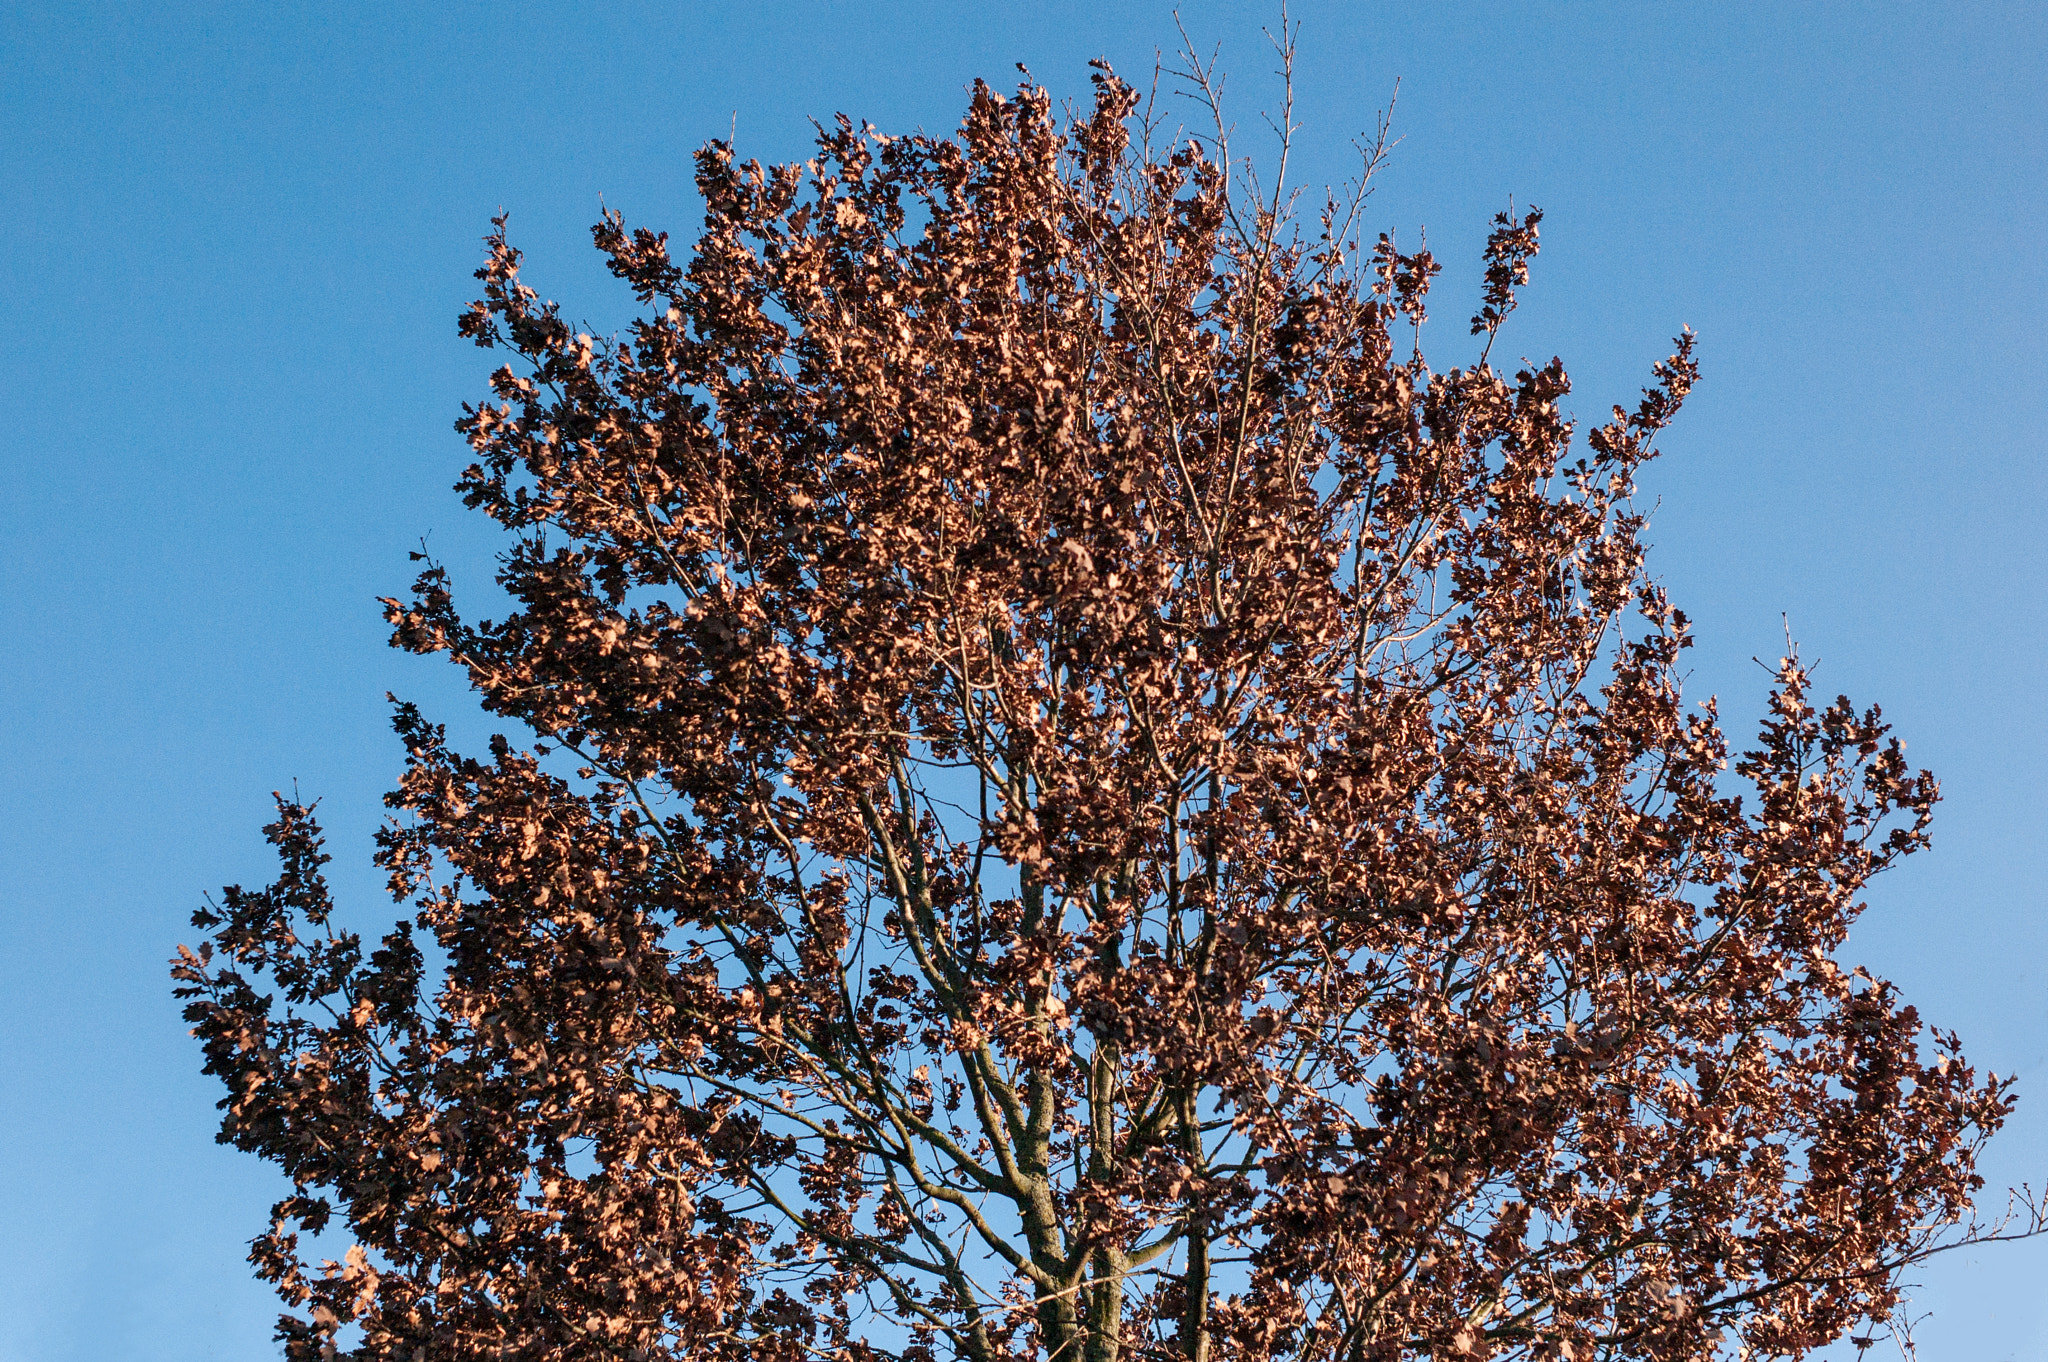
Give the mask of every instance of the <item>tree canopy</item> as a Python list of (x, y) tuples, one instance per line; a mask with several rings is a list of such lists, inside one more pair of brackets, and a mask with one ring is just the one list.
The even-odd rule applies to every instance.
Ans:
[(1101, 67), (1091, 108), (1063, 115), (1040, 88), (977, 89), (955, 135), (891, 137), (840, 118), (804, 165), (760, 166), (714, 141), (695, 160), (705, 227), (687, 256), (609, 212), (594, 242), (643, 309), (622, 338), (580, 332), (527, 284), (500, 218), (462, 334), (509, 359), (457, 425), (475, 452), (459, 490), (506, 531), (503, 620), (465, 616), (439, 562), (387, 608), (398, 647), (449, 656), (518, 736), (467, 756), (411, 704), (396, 708), (408, 758), (378, 855), (407, 918), (367, 943), (334, 915), (312, 808), (280, 798), (277, 883), (208, 903), (175, 974), (225, 1098), (221, 1138), (277, 1164), (293, 1185), (251, 1258), (291, 1308), (279, 1328), (294, 1359), (1182, 1359), (1209, 1362), (1795, 1357), (1888, 1315), (1904, 1268), (1968, 1228), (1976, 1154), (2012, 1101), (1881, 981), (1837, 958), (1871, 875), (1924, 845), (1937, 790), (1871, 710), (1815, 697), (1797, 656), (1781, 661), (1757, 738), (1733, 753), (1713, 707), (1680, 697), (1687, 621), (1647, 572), (1634, 480), (1697, 378), (1688, 332), (1635, 405), (1580, 433), (1562, 362), (1497, 369), (1494, 344), (1539, 247), (1535, 210), (1495, 219), (1467, 366), (1434, 371), (1420, 350), (1435, 259), (1358, 230), (1366, 178), (1305, 214), (1212, 136), (1170, 132), (1138, 91)]

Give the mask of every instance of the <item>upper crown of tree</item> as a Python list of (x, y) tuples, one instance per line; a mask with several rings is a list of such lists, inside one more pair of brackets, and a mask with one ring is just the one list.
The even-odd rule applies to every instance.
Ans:
[(1634, 478), (1696, 379), (1688, 333), (1635, 407), (1578, 436), (1561, 362), (1495, 369), (1494, 342), (1538, 249), (1538, 213), (1502, 213), (1488, 242), (1472, 366), (1433, 372), (1419, 350), (1435, 259), (1355, 232), (1364, 181), (1306, 218), (1232, 156), (1226, 134), (1168, 137), (1138, 92), (1101, 67), (1092, 109), (1065, 119), (1039, 89), (977, 89), (957, 135), (889, 137), (839, 119), (806, 164), (764, 168), (714, 141), (696, 158), (706, 226), (689, 257), (608, 213), (594, 240), (645, 310), (622, 339), (580, 333), (525, 283), (501, 218), (463, 334), (511, 359), (458, 425), (476, 454), (459, 489), (511, 534), (498, 579), (516, 607), (497, 623), (466, 618), (439, 563), (388, 609), (397, 645), (459, 662), (484, 706), (532, 735), (469, 758), (410, 705), (397, 711), (409, 758), (380, 857), (411, 917), (370, 949), (331, 917), (312, 809), (280, 799), (277, 885), (225, 892), (176, 974), (225, 1099), (222, 1138), (278, 1164), (294, 1184), (252, 1257), (292, 1308), (281, 1334), (297, 1359), (1178, 1359), (1225, 1362), (1797, 1356), (1893, 1309), (1901, 1269), (1968, 1228), (1976, 1152), (2011, 1103), (1881, 982), (1836, 961), (1870, 875), (1923, 844), (1936, 790), (1869, 711), (1811, 700), (1806, 670), (1785, 659), (1756, 745), (1731, 762), (1712, 704), (1686, 709), (1676, 671), (1687, 623), (1645, 571)]

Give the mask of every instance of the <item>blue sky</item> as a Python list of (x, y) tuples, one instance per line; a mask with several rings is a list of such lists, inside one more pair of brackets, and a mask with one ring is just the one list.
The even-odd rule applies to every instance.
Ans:
[[(325, 798), (338, 885), (364, 924), (383, 917), (368, 840), (401, 754), (386, 725), (388, 689), (475, 733), (455, 677), (387, 650), (374, 596), (402, 589), (422, 537), (470, 584), (487, 579), (492, 544), (447, 490), (465, 455), (449, 426), (490, 362), (454, 333), (491, 213), (506, 208), (537, 287), (602, 327), (628, 314), (587, 243), (600, 201), (686, 240), (696, 227), (688, 154), (733, 129), (745, 156), (801, 158), (810, 120), (843, 110), (889, 130), (950, 128), (976, 75), (1008, 85), (1020, 60), (1058, 95), (1083, 97), (1090, 57), (1140, 76), (1177, 37), (1168, 4), (826, 4), (56, 5), (16, 0), (0, 12), (0, 761), (0, 1362), (271, 1358), (272, 1305), (241, 1258), (277, 1188), (262, 1167), (212, 1143), (214, 1092), (171, 1002), (163, 964), (204, 890), (270, 874), (257, 831), (280, 785)], [(2023, 1105), (1985, 1170), (1995, 1185), (2048, 1178), (2048, 1010), (2041, 863), (2048, 836), (2044, 433), (2048, 426), (2048, 6), (1305, 3), (1301, 4), (1297, 173), (1332, 180), (1400, 78), (1396, 155), (1367, 211), (1371, 227), (1427, 236), (1445, 266), (1440, 317), (1468, 315), (1487, 218), (1512, 196), (1545, 209), (1543, 256), (1502, 347), (1568, 363), (1581, 417), (1629, 399), (1681, 324), (1698, 330), (1705, 379), (1652, 471), (1654, 566), (1698, 625), (1692, 693), (1717, 693), (1738, 735), (1755, 719), (1787, 616), (1824, 689), (1880, 702), (1946, 790), (1933, 850), (1881, 882), (1848, 954), (1897, 980), (1928, 1018), (1960, 1029), (1980, 1066), (2022, 1075)], [(1950, 1257), (1923, 1273), (1926, 1358), (2048, 1360), (2048, 1244)], [(1270, 7), (1190, 3), (1182, 20), (1220, 53), (1246, 133), (1271, 101)], [(1438, 363), (1462, 356), (1459, 326), (1437, 326)]]

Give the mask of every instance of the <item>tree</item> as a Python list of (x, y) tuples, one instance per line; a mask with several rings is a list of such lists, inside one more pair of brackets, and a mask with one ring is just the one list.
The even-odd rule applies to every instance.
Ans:
[(410, 704), (395, 710), (409, 759), (378, 854), (410, 916), (372, 948), (333, 919), (313, 809), (279, 798), (277, 883), (210, 902), (174, 968), (211, 1072), (227, 1085), (221, 1139), (276, 1163), (294, 1184), (251, 1259), (294, 1310), (279, 1325), (290, 1356), (380, 1358), (1321, 1359), (1797, 1357), (1893, 1310), (1902, 1269), (1969, 1233), (1976, 1153), (2013, 1101), (1879, 980), (1836, 961), (1869, 877), (1924, 844), (1937, 789), (1869, 710), (1815, 701), (1797, 657), (1782, 661), (1756, 744), (1731, 762), (1713, 703), (1687, 709), (1676, 670), (1688, 625), (1646, 571), (1633, 480), (1697, 376), (1687, 332), (1638, 404), (1576, 440), (1561, 362), (1501, 372), (1489, 360), (1537, 248), (1537, 211), (1494, 219), (1471, 366), (1433, 372), (1419, 352), (1434, 259), (1353, 238), (1380, 139), (1352, 190), (1305, 219), (1213, 137), (1168, 136), (1138, 92), (1101, 67), (1091, 110), (1062, 117), (1040, 89), (976, 90), (958, 135), (890, 137), (840, 118), (804, 166), (742, 164), (718, 141), (696, 158), (706, 228), (687, 261), (609, 212), (594, 242), (646, 310), (623, 341), (578, 332), (524, 283), (501, 217), (463, 334), (514, 357), (457, 425), (476, 453), (459, 490), (511, 535), (497, 578), (516, 606), (502, 622), (465, 619), (437, 562), (388, 611), (397, 646), (459, 662), (486, 709), (532, 734), (467, 757)]

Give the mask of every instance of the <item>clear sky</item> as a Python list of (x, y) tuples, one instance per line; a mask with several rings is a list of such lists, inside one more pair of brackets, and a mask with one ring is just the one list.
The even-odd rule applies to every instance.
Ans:
[[(447, 489), (466, 457), (449, 426), (492, 362), (454, 332), (491, 213), (504, 207), (536, 287), (604, 328), (629, 314), (587, 243), (601, 199), (635, 222), (695, 235), (689, 152), (734, 129), (743, 156), (802, 158), (810, 119), (844, 111), (889, 130), (951, 128), (973, 77), (1012, 84), (1020, 60), (1059, 96), (1084, 97), (1090, 57), (1142, 78), (1177, 39), (1169, 3), (785, 3), (49, 4), (0, 7), (0, 972), (0, 1362), (268, 1359), (273, 1306), (242, 1260), (277, 1186), (260, 1165), (212, 1143), (216, 1090), (175, 1012), (163, 963), (204, 890), (272, 873), (257, 831), (280, 785), (325, 798), (337, 881), (358, 923), (385, 921), (368, 842), (400, 758), (382, 696), (396, 690), (474, 735), (459, 685), (437, 665), (388, 652), (374, 596), (403, 590), (422, 536), (475, 592), (494, 548)], [(1400, 78), (1396, 156), (1368, 210), (1372, 227), (1427, 235), (1445, 266), (1440, 317), (1469, 314), (1487, 218), (1512, 196), (1545, 209), (1543, 254), (1502, 347), (1569, 365), (1582, 418), (1629, 399), (1681, 324), (1698, 330), (1704, 381), (1649, 476), (1656, 568), (1698, 625), (1692, 692), (1717, 693), (1738, 736), (1754, 723), (1787, 616), (1824, 689), (1880, 702), (1946, 790), (1933, 850), (1881, 882), (1850, 951), (1963, 1036), (1980, 1066), (2022, 1075), (2023, 1105), (1986, 1169), (1994, 1184), (2048, 1180), (2047, 739), (2044, 427), (2048, 429), (2048, 5), (1299, 3), (1301, 176), (1334, 179)], [(2048, 1244), (1950, 1257), (1924, 1272), (1925, 1359), (2048, 1360)], [(1185, 3), (1187, 31), (1220, 51), (1246, 132), (1274, 94), (1261, 28), (1278, 6)], [(1436, 327), (1438, 364), (1463, 358), (1455, 320)]]

